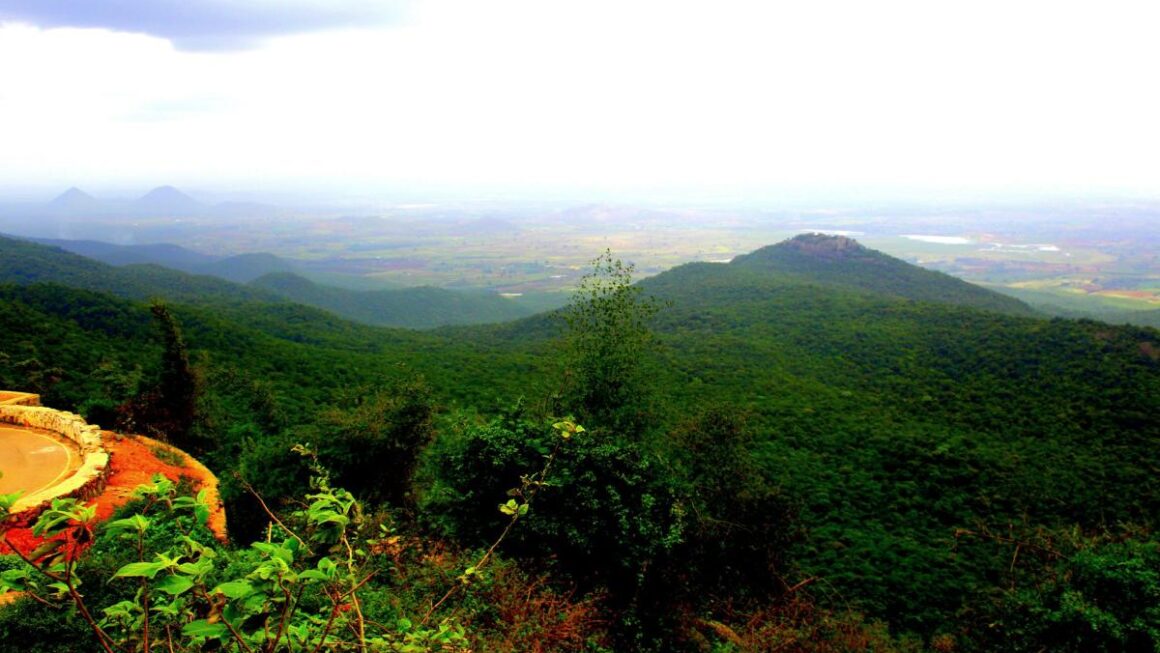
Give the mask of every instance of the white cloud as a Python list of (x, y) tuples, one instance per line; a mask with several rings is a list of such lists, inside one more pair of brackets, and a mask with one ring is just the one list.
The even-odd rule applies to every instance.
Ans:
[(439, 1), (423, 4), (407, 25), (387, 30), (347, 30), (273, 39), (260, 49), (230, 53), (180, 52), (161, 39), (97, 30), (39, 30), (14, 24), (0, 28), (0, 60), (23, 62), (0, 69), (0, 175), (9, 182), (50, 178), (75, 183), (142, 180), (178, 183), (284, 179), (321, 184), (419, 179), (452, 183), (637, 184), (847, 184), (909, 186), (1137, 186), (1160, 192), (1159, 91), (1150, 77), (1160, 46), (1148, 31), (1160, 16), (1150, 4), (997, 3), (863, 2), (747, 3), (529, 1), (488, 3)]

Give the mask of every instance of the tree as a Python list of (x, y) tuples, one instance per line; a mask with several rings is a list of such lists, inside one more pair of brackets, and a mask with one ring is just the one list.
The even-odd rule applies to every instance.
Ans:
[(126, 415), (121, 426), (129, 430), (140, 431), (169, 442), (190, 451), (200, 450), (193, 441), (193, 429), (197, 413), (199, 382), (196, 374), (190, 362), (187, 347), (179, 325), (163, 303), (156, 302), (149, 308), (161, 332), (164, 347), (162, 355), (161, 370), (153, 386), (140, 393), (123, 408)]
[(743, 417), (733, 408), (712, 405), (677, 427), (670, 437), (673, 472), (685, 482), (686, 503), (691, 514), (683, 542), (672, 558), (669, 594), (687, 596), (704, 603), (709, 599), (726, 596), (734, 608), (746, 601), (761, 603), (776, 597), (788, 586), (782, 576), (786, 570), (786, 554), (795, 536), (794, 507), (778, 488), (770, 484), (753, 454), (756, 440)]
[(397, 507), (410, 506), (412, 479), (420, 454), (434, 436), (433, 418), (434, 407), (431, 389), (421, 378), (394, 381), (370, 395), (349, 401), (347, 405), (324, 412), (319, 423), (320, 439), (317, 445), (320, 457), (341, 483), (362, 499), (372, 503), (387, 502)]
[(582, 279), (563, 315), (566, 325), (564, 344), (563, 412), (571, 412), (583, 421), (619, 430), (626, 435), (637, 435), (646, 422), (651, 389), (648, 382), (645, 368), (649, 353), (655, 350), (656, 340), (648, 324), (660, 308), (657, 300), (643, 296), (640, 287), (632, 285), (633, 264), (623, 264), (607, 250), (593, 261), (593, 270)]

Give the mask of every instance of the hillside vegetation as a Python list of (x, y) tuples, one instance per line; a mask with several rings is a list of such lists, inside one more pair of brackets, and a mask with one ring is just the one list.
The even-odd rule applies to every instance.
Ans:
[(163, 254), (174, 254), (175, 268), (189, 262), (189, 251), (160, 246), (130, 248), (83, 241), (59, 241), (64, 245), (106, 260), (127, 262), (116, 267), (54, 246), (0, 237), (0, 281), (15, 283), (55, 283), (132, 299), (162, 298), (172, 302), (201, 305), (243, 302), (292, 303), (323, 309), (348, 320), (373, 325), (420, 329), (449, 325), (500, 322), (526, 316), (532, 310), (492, 293), (454, 291), (429, 287), (361, 291), (317, 284), (290, 271), (294, 269), (285, 261), (269, 254), (241, 255), (211, 262), (200, 260), (183, 271), (153, 263), (133, 262)]
[[(630, 286), (631, 267), (603, 257), (566, 310), (501, 324), (416, 332), (352, 324), (313, 308), (269, 300), (265, 290), (213, 285), (147, 284), (138, 276), (31, 249), (21, 263), (1, 263), (0, 330), (17, 335), (0, 348), (0, 384), (41, 393), (52, 406), (80, 409), (104, 424), (135, 417), (134, 399), (156, 387), (170, 348), (142, 299), (164, 297), (183, 334), (197, 386), (197, 411), (186, 442), (224, 479), (244, 479), (273, 505), (310, 491), (293, 443), (312, 442), (336, 483), (393, 514), (398, 531), (429, 547), (486, 548), (505, 528), (496, 506), (553, 451), (551, 422), (570, 415), (587, 430), (562, 452), (531, 511), (498, 547), (503, 561), (592, 607), (601, 617), (582, 628), (588, 643), (535, 648), (526, 643), (503, 650), (729, 651), (760, 650), (1148, 651), (1160, 644), (1160, 555), (1154, 534), (1160, 509), (1160, 331), (1038, 316), (1023, 303), (898, 261), (845, 239), (807, 235), (722, 264), (687, 264)], [(262, 536), (268, 518), (243, 485), (224, 481), (232, 532), (241, 539)], [(404, 611), (436, 601), (417, 587), (439, 582), (408, 575), (410, 585), (376, 585)], [(465, 595), (451, 613), (486, 630), (486, 609)], [(0, 617), (6, 638), (20, 633)], [(27, 244), (0, 243), (18, 255)]]
[(487, 323), (508, 321), (529, 315), (530, 311), (518, 304), (492, 293), (453, 291), (429, 286), (412, 288), (358, 291), (317, 284), (303, 277), (289, 273), (271, 273), (254, 280), (250, 285), (273, 292), (288, 300), (327, 310), (348, 319), (366, 324), (410, 328), (429, 328), (437, 326)]

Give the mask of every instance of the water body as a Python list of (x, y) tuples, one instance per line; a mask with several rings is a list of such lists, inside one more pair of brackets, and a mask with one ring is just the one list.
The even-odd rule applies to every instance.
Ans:
[(972, 244), (971, 240), (963, 237), (953, 236), (921, 235), (909, 234), (907, 235), (901, 235), (902, 238), (929, 243), (953, 245), (957, 245)]

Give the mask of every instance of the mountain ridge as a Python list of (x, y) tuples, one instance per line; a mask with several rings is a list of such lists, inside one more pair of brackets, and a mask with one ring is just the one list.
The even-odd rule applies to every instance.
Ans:
[(1038, 313), (1022, 301), (962, 280), (944, 273), (926, 269), (867, 247), (849, 237), (816, 233), (808, 233), (735, 257), (727, 266), (765, 273), (789, 274), (814, 283), (857, 289), (919, 301), (964, 305), (1016, 315), (1032, 316)]

